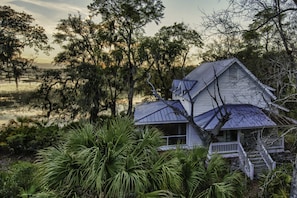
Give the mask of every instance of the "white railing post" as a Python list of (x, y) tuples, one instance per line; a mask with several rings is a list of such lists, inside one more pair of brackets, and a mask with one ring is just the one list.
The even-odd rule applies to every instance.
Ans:
[(285, 141), (284, 136), (282, 136), (281, 141), (281, 145), (284, 150), (284, 146), (285, 142), (284, 144)]
[(258, 140), (258, 145), (259, 151), (266, 164), (269, 169), (270, 170), (274, 170), (276, 167), (276, 163), (271, 157), (263, 144), (261, 140)]
[(186, 135), (171, 135), (169, 136), (162, 136), (161, 138), (165, 139), (166, 141), (166, 145), (164, 146), (169, 146), (170, 145), (169, 141), (171, 140), (169, 139), (178, 138), (186, 138)]
[(238, 142), (214, 142), (216, 143), (211, 143), (209, 147), (209, 153), (211, 154), (216, 153), (224, 155), (234, 154), (239, 155), (237, 154), (238, 146)]
[(254, 176), (254, 166), (249, 159), (241, 144), (242, 143), (238, 143), (238, 148), (239, 158), (242, 168), (242, 169), (248, 177), (252, 180), (253, 180)]
[(252, 180), (254, 179), (254, 166), (249, 159), (240, 142), (216, 142), (214, 143), (210, 143), (208, 153), (208, 157), (210, 158), (213, 153), (217, 153), (220, 154), (224, 157), (231, 156), (235, 156), (239, 157), (240, 162), (242, 171)]

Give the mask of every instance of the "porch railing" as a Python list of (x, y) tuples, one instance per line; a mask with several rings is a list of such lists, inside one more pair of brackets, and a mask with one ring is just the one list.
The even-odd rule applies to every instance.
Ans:
[(234, 155), (237, 156), (238, 150), (238, 142), (218, 142), (216, 143), (211, 143), (209, 147), (209, 151), (208, 154), (211, 155), (214, 153), (217, 153), (223, 155), (223, 157), (226, 157)]
[(213, 153), (217, 153), (223, 156), (224, 157), (239, 157), (240, 165), (240, 167), (245, 174), (252, 180), (253, 180), (254, 176), (254, 166), (249, 159), (240, 142), (218, 142), (216, 143), (211, 143), (209, 147), (208, 155), (209, 159)]
[(242, 143), (238, 143), (238, 154), (241, 168), (250, 179), (253, 180), (254, 176), (254, 166), (248, 157), (247, 154), (243, 148), (241, 144)]
[(270, 170), (274, 170), (276, 167), (276, 163), (271, 157), (263, 144), (264, 143), (260, 140), (258, 140), (258, 149), (267, 166), (269, 169)]
[(169, 136), (162, 136), (162, 139), (165, 139), (166, 144), (165, 145), (165, 146), (172, 145), (182, 144), (186, 144), (186, 135), (171, 135)]
[(270, 152), (268, 153), (275, 152), (284, 151), (284, 137), (279, 137), (275, 138), (263, 138), (262, 142), (265, 146), (265, 148)]

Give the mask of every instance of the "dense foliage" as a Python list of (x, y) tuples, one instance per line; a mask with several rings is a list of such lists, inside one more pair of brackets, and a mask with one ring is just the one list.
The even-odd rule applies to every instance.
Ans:
[[(99, 126), (75, 123), (65, 128), (66, 134), (59, 140), (53, 138), (61, 133), (57, 127), (44, 127), (23, 118), (18, 123), (6, 128), (14, 138), (19, 132), (21, 136), (34, 134), (36, 139), (29, 141), (18, 141), (12, 146), (19, 145), (15, 151), (22, 152), (19, 148), (25, 149), (23, 153), (54, 144), (56, 146), (43, 149), (38, 152), (37, 163), (23, 162), (13, 164), (9, 167), (0, 167), (0, 197), (7, 197), (91, 197), (114, 197), (120, 194), (124, 197), (243, 197), (248, 185), (244, 179), (243, 173), (230, 171), (229, 165), (219, 156), (213, 156), (211, 160), (207, 160), (207, 151), (204, 147), (191, 150), (178, 149), (174, 151), (159, 152), (158, 147), (163, 144), (162, 134), (158, 130), (146, 128), (142, 129), (136, 128), (130, 120), (125, 118), (111, 119), (106, 119)], [(280, 196), (287, 196), (290, 189), (292, 165), (280, 167), (273, 171), (262, 175), (259, 181), (259, 196), (263, 197)]]
[(47, 147), (52, 145), (56, 143), (62, 135), (62, 133), (57, 125), (51, 125), (47, 126), (40, 122), (34, 122), (33, 120), (26, 118), (18, 118), (16, 121), (12, 120), (5, 126), (0, 129), (0, 151), (12, 153), (17, 154), (32, 154), (36, 153), (39, 149)]
[(59, 197), (169, 197), (173, 196), (182, 197), (241, 197), (244, 190), (242, 173), (234, 172), (230, 172), (225, 161), (218, 156), (214, 157), (206, 165), (206, 151), (202, 148), (198, 148), (191, 151), (182, 150), (170, 151), (162, 153), (158, 152), (158, 147), (162, 144), (161, 133), (155, 129), (145, 129), (141, 131), (133, 126), (132, 122), (127, 119), (116, 119), (98, 128), (88, 124), (75, 129), (67, 136), (66, 140), (56, 147), (50, 147), (39, 152), (37, 165), (39, 169), (38, 173), (39, 182), (43, 189), (47, 189), (53, 192)]
[[(103, 20), (98, 22), (96, 16), (85, 19), (80, 15), (69, 15), (67, 19), (61, 19), (57, 26), (57, 31), (54, 35), (54, 42), (62, 46), (62, 50), (54, 59), (55, 63), (67, 66), (60, 70), (48, 71), (42, 77), (42, 82), (37, 95), (39, 99), (37, 104), (47, 111), (47, 115), (60, 114), (73, 118), (79, 116), (89, 116), (91, 122), (95, 122), (101, 112), (114, 116), (121, 114), (131, 115), (133, 108), (133, 100), (135, 93), (145, 94), (151, 91), (145, 80), (150, 72), (152, 76), (152, 82), (160, 85), (160, 92), (166, 99), (170, 98), (170, 90), (172, 79), (184, 77), (187, 70), (185, 67), (189, 58), (191, 47), (202, 47), (202, 41), (198, 32), (183, 23), (176, 23), (171, 26), (161, 28), (153, 37), (144, 36), (144, 26), (151, 22), (158, 23), (162, 17), (164, 8), (161, 1), (119, 1), (94, 1), (89, 7), (91, 15), (100, 15)], [(125, 108), (119, 106), (121, 101)]]
[(9, 167), (9, 169), (5, 171), (4, 170), (0, 170), (0, 197), (4, 198), (19, 197), (23, 194), (24, 196), (22, 197), (28, 197), (24, 195), (31, 189), (35, 188), (34, 174), (36, 171), (36, 167), (32, 163), (19, 161)]
[(262, 197), (266, 198), (271, 197), (289, 197), (291, 188), (292, 176), (292, 168), (293, 168), (291, 164), (286, 164), (288, 165), (283, 165), (278, 167), (274, 170), (262, 175), (261, 176), (259, 180), (260, 185), (259, 196)]

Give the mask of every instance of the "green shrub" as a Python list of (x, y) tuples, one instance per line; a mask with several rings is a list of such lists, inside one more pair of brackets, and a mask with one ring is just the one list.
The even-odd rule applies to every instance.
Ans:
[(32, 186), (35, 186), (34, 179), (33, 180), (35, 171), (36, 173), (36, 169), (35, 165), (29, 162), (20, 161), (16, 163), (12, 165), (11, 165), (7, 171), (0, 171), (0, 197), (4, 198), (19, 197), (20, 197), (21, 192), (25, 191), (28, 189), (32, 188)]
[(12, 121), (5, 127), (0, 131), (0, 148), (3, 150), (7, 150), (16, 154), (35, 153), (39, 149), (47, 147), (52, 145), (59, 140), (61, 135), (61, 131), (57, 125), (53, 125), (47, 126), (43, 124), (29, 120), (22, 119), (21, 121)]
[(292, 175), (292, 165), (290, 164), (284, 164), (284, 165), (277, 167), (275, 170), (271, 171), (264, 175), (261, 175), (259, 179), (260, 187), (259, 196), (262, 197), (289, 197), (292, 178), (291, 173)]

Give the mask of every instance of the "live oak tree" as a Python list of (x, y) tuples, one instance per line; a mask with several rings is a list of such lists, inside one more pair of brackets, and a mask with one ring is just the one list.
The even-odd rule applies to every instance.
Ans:
[(98, 29), (94, 23), (90, 20), (83, 20), (80, 15), (76, 16), (69, 15), (68, 19), (62, 19), (57, 26), (57, 31), (54, 35), (54, 41), (62, 46), (62, 50), (54, 59), (55, 63), (62, 65), (66, 67), (56, 71), (46, 71), (42, 77), (43, 81), (38, 91), (39, 103), (43, 109), (47, 110), (47, 117), (51, 116), (53, 113), (74, 118), (78, 115), (84, 115), (88, 113), (92, 122), (98, 118), (97, 114), (100, 110), (100, 100), (106, 93), (101, 89), (102, 83), (102, 70), (98, 66), (102, 48), (101, 49), (102, 43), (101, 38), (94, 36)]
[(47, 110), (47, 117), (53, 113), (64, 114), (73, 118), (77, 116), (88, 115), (91, 122), (98, 122), (98, 112), (110, 109), (113, 116), (116, 116), (116, 102), (124, 87), (123, 78), (123, 51), (117, 46), (121, 43), (113, 34), (109, 27), (105, 24), (97, 24), (91, 18), (87, 19), (83, 19), (81, 15), (69, 15), (67, 19), (62, 19), (57, 26), (57, 32), (54, 34), (55, 42), (61, 45), (62, 50), (54, 59), (56, 64), (67, 66), (59, 71), (49, 71), (43, 75), (43, 82), (39, 90), (39, 94), (41, 101), (42, 107)]
[(157, 85), (161, 95), (165, 100), (171, 98), (171, 94), (170, 90), (172, 81), (174, 79), (182, 79), (185, 75), (185, 70), (189, 70), (186, 67), (190, 58), (191, 58), (190, 49), (202, 47), (203, 43), (200, 34), (195, 30), (183, 23), (175, 23), (170, 26), (164, 26), (152, 37), (146, 37), (143, 41), (141, 47), (141, 53), (140, 53), (145, 60), (151, 67), (150, 73), (152, 77), (151, 82), (156, 85)]
[(134, 92), (136, 82), (135, 78), (139, 67), (141, 66), (137, 60), (135, 53), (136, 53), (135, 48), (137, 44), (136, 40), (139, 33), (143, 32), (143, 29), (148, 23), (153, 22), (158, 23), (163, 16), (164, 7), (161, 0), (153, 0), (149, 1), (143, 0), (133, 0), (129, 1), (123, 0), (94, 0), (89, 6), (89, 8), (94, 15), (98, 15), (102, 18), (102, 23), (108, 24), (111, 29), (119, 39), (123, 41), (121, 47), (123, 50), (126, 62), (127, 73), (128, 95), (128, 105), (127, 116), (132, 114)]
[(30, 68), (32, 68), (33, 59), (25, 58), (22, 55), (26, 48), (33, 48), (37, 52), (40, 50), (47, 52), (51, 49), (48, 44), (48, 38), (45, 32), (44, 28), (38, 25), (34, 24), (34, 18), (30, 15), (23, 12), (18, 12), (8, 6), (0, 6), (0, 71), (0, 75), (3, 71), (7, 77), (12, 77), (16, 84), (17, 89), (18, 87), (18, 82), (20, 77)]

